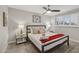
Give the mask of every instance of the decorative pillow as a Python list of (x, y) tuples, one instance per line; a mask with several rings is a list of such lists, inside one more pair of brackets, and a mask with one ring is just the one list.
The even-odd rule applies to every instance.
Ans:
[(45, 33), (45, 31), (43, 27), (34, 27), (36, 28), (32, 28), (33, 32), (33, 34), (41, 34)]
[(45, 29), (41, 27), (39, 29), (41, 34), (44, 34), (45, 33)]
[(32, 28), (33, 34), (38, 34), (38, 32), (41, 32), (37, 30), (39, 29), (35, 27), (34, 29), (34, 27)]

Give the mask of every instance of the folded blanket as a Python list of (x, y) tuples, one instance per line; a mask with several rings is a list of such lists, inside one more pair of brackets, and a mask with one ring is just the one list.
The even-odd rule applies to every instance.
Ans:
[(51, 40), (54, 40), (63, 36), (65, 35), (63, 34), (55, 34), (57, 35), (50, 36), (46, 39), (41, 39), (40, 41), (43, 43), (47, 42)]

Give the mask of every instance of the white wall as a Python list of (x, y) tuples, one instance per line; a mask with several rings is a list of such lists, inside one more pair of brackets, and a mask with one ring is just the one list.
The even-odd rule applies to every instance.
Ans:
[(70, 39), (77, 42), (79, 42), (79, 36), (78, 38), (79, 34), (79, 28), (77, 27), (73, 28), (75, 27), (55, 27), (55, 31), (59, 33), (63, 33), (67, 34), (72, 38), (74, 39)]
[[(26, 26), (27, 24), (31, 24), (32, 22), (32, 15), (38, 15), (38, 14), (26, 11), (18, 10), (19, 9), (8, 8), (9, 12), (8, 11), (9, 17), (9, 21), (8, 25), (9, 23), (8, 27), (9, 31), (8, 30), (9, 36), (9, 43), (14, 42), (15, 42), (15, 38), (16, 40), (15, 35), (15, 34), (18, 29), (18, 24), (22, 23), (23, 24)], [(49, 21), (52, 19), (48, 16), (45, 16), (41, 15), (41, 21), (43, 24), (47, 24), (45, 23)]]
[[(6, 14), (6, 20), (9, 20), (8, 19), (8, 7), (6, 6), (0, 6), (0, 52), (5, 52), (6, 49), (8, 44), (8, 26), (7, 28), (8, 24), (7, 25), (6, 27), (3, 27), (3, 14), (2, 14), (4, 10)], [(9, 21), (7, 21), (7, 22), (8, 22)]]
[(54, 27), (55, 23), (55, 17), (53, 16), (52, 15), (50, 23), (51, 25), (49, 30), (52, 31), (56, 32), (55, 31), (55, 25)]

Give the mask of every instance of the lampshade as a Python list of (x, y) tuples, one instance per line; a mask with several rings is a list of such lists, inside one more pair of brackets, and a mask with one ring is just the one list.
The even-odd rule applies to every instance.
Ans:
[(24, 25), (23, 24), (19, 24), (19, 28), (24, 28)]

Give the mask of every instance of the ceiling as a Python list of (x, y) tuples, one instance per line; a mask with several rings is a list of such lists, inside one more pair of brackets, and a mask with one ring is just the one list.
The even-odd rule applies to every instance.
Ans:
[[(45, 12), (45, 10), (41, 7), (45, 7), (43, 6), (47, 7), (47, 5), (10, 5), (7, 7), (14, 8), (22, 10), (31, 12), (40, 13), (41, 14)], [(51, 4), (50, 9), (57, 9), (62, 11), (60, 12), (53, 12), (49, 14), (44, 14), (47, 15), (52, 16), (60, 14), (66, 12), (71, 11), (75, 9), (79, 8), (79, 5), (52, 5)]]

